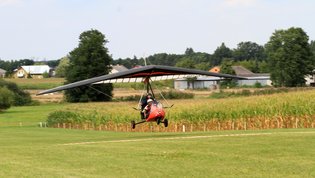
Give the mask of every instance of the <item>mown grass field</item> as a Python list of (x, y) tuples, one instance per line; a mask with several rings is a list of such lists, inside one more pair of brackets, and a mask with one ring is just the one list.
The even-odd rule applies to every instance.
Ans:
[(48, 89), (52, 88), (57, 87), (64, 84), (65, 80), (64, 78), (50, 78), (36, 79), (32, 79), (16, 78), (18, 79), (10, 78), (5, 78), (4, 80), (16, 83), (20, 88), (28, 90), (41, 90)]
[[(184, 133), (156, 132), (118, 132), (51, 128), (39, 128), (38, 123), (46, 120), (48, 114), (53, 111), (66, 108), (87, 108), (91, 103), (85, 104), (55, 104), (21, 107), (13, 107), (0, 114), (0, 177), (315, 177), (315, 129), (291, 129), (216, 131)], [(115, 109), (108, 106), (124, 107), (128, 108), (136, 103), (124, 103), (94, 103), (94, 104), (103, 106), (104, 110)], [(210, 100), (218, 103), (233, 102), (229, 98), (221, 100)], [(185, 102), (192, 109), (194, 100), (186, 100)], [(139, 114), (130, 109), (130, 116)], [(310, 96), (307, 92), (298, 96)], [(288, 95), (281, 95), (285, 99)], [(241, 102), (237, 98), (235, 102)]]
[[(0, 177), (315, 177), (315, 130), (296, 129), (256, 131), (227, 131), (183, 134), (167, 133), (133, 133), (111, 132), (91, 131), (60, 129), (28, 127), (0, 127)], [(77, 143), (72, 145), (64, 145), (70, 143)]]

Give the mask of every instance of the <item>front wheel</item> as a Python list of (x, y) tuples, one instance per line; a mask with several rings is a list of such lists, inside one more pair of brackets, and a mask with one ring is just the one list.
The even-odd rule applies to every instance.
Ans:
[(165, 118), (163, 122), (165, 127), (168, 127), (168, 120), (166, 119)]
[(135, 125), (135, 121), (131, 121), (131, 125), (132, 129), (135, 129), (136, 123)]

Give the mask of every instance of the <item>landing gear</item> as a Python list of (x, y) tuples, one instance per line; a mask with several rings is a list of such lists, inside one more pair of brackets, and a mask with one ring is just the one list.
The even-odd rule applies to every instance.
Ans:
[(168, 127), (168, 120), (165, 118), (163, 122), (165, 127)]
[(135, 129), (135, 127), (138, 123), (139, 124), (146, 122), (146, 120), (143, 120), (139, 122), (131, 121), (131, 125), (132, 129)]
[(135, 121), (131, 121), (131, 125), (132, 129), (135, 129), (136, 124)]
[[(162, 122), (160, 118), (159, 117), (156, 121), (158, 125), (161, 123), (163, 123), (165, 127), (168, 127), (168, 120), (165, 118)], [(131, 128), (134, 129), (135, 129), (136, 125), (146, 122), (146, 120), (143, 120), (139, 122), (131, 121)]]
[(158, 126), (161, 122), (161, 119), (159, 117), (157, 120), (157, 124)]

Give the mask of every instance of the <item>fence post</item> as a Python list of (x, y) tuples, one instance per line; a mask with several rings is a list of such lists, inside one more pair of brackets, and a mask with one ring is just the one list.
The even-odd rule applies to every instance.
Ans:
[(247, 121), (245, 119), (244, 126), (244, 130), (247, 130)]

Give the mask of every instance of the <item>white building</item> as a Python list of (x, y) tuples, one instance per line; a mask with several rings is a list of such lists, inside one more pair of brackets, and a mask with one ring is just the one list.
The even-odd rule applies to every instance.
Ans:
[(174, 80), (174, 88), (177, 89), (181, 90), (188, 89), (216, 89), (218, 88), (218, 84), (220, 80), (220, 78), (218, 77), (198, 77), (194, 79), (189, 79), (185, 78), (179, 79)]
[(239, 80), (237, 81), (238, 85), (242, 86), (243, 85), (252, 86), (256, 84), (256, 83), (260, 83), (263, 86), (271, 86), (270, 74), (268, 73), (254, 73), (247, 69), (241, 66), (232, 66), (232, 68), (237, 76), (244, 77), (248, 79), (246, 80)]
[(111, 73), (115, 73), (124, 71), (128, 70), (125, 66), (121, 65), (115, 65), (111, 66), (112, 68), (112, 69), (110, 73), (111, 75)]

